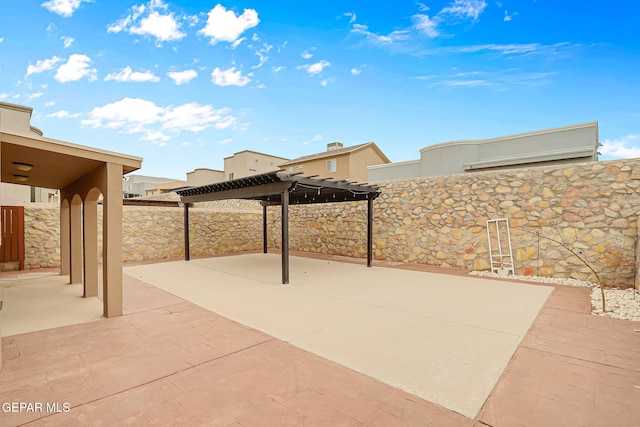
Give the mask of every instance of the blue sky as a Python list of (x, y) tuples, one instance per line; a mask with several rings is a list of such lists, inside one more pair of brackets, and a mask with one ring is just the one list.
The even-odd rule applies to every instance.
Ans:
[(223, 158), (246, 149), (292, 158), (324, 151), (328, 142), (341, 141), (345, 146), (374, 141), (392, 161), (416, 160), (422, 147), (447, 141), (488, 138), (598, 120), (602, 159), (640, 157), (640, 34), (637, 30), (640, 2), (611, 3), (554, 0), (343, 1), (301, 2), (271, 0), (216, 1), (32, 0), (0, 0), (0, 100), (33, 107), (32, 123), (48, 137), (144, 157), (142, 174), (182, 179), (194, 168), (223, 169)]

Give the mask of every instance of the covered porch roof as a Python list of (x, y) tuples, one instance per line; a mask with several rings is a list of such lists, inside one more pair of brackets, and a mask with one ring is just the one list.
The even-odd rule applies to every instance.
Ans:
[(142, 158), (98, 149), (44, 137), (42, 131), (30, 125), (30, 120), (32, 109), (24, 106), (0, 102), (0, 139), (2, 143), (0, 155), (1, 159), (1, 178), (2, 182), (58, 189), (62, 189), (68, 186), (83, 176), (107, 163), (113, 163), (122, 165), (123, 175), (141, 168)]
[(281, 170), (270, 172), (218, 183), (176, 190), (185, 206), (185, 258), (189, 260), (189, 241), (188, 208), (190, 203), (231, 199), (238, 199), (259, 200), (263, 207), (263, 252), (267, 254), (267, 206), (279, 204), (282, 208), (282, 284), (289, 284), (289, 254), (288, 205), (296, 204), (328, 203), (354, 201), (367, 201), (368, 208), (367, 227), (367, 266), (372, 266), (373, 200), (380, 195), (379, 186), (340, 180), (335, 180), (313, 176), (304, 176), (299, 173), (288, 174)]
[(0, 102), (0, 177), (2, 182), (61, 190), (60, 232), (61, 274), (70, 276), (70, 283), (83, 283), (85, 297), (96, 296), (98, 292), (98, 219), (97, 200), (102, 194), (103, 204), (103, 260), (104, 315), (109, 317), (122, 315), (122, 261), (121, 256), (122, 234), (122, 175), (141, 168), (142, 158), (98, 149), (44, 137), (42, 131), (30, 124), (33, 109), (25, 106)]

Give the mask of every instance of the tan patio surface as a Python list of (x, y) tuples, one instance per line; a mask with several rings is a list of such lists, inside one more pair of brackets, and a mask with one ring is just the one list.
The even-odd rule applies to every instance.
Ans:
[[(125, 274), (125, 316), (2, 338), (4, 365), (0, 375), (0, 402), (58, 403), (62, 412), (0, 412), (0, 425), (136, 425), (274, 425), (395, 425), (526, 426), (555, 425), (598, 426), (602, 425), (633, 426), (640, 418), (640, 336), (639, 323), (589, 316), (588, 289), (530, 286), (552, 292), (479, 414), (468, 418), (387, 384), (330, 360), (228, 319)], [(336, 325), (323, 325), (324, 318), (307, 323), (318, 331), (304, 335), (304, 328), (284, 325), (300, 320), (300, 312), (273, 327), (310, 347), (326, 340), (357, 349), (347, 341), (358, 335), (334, 330), (352, 328), (354, 320), (378, 311), (399, 310), (402, 322), (380, 327), (378, 346), (382, 348), (389, 336), (399, 345), (391, 330), (410, 324), (416, 337), (431, 332), (417, 321), (406, 323), (405, 318), (428, 317), (414, 313), (420, 305), (416, 296), (404, 305), (393, 292), (359, 301), (328, 279), (329, 290), (315, 295), (311, 278), (295, 284), (298, 273), (292, 262), (292, 286), (279, 285), (279, 262), (276, 258), (275, 277), (264, 275), (255, 286), (269, 287), (313, 311), (333, 304), (332, 299), (341, 300), (330, 312), (336, 314)], [(408, 270), (352, 265), (357, 269), (395, 276), (390, 285), (397, 286)], [(432, 286), (431, 282), (456, 285), (458, 276), (434, 274), (423, 286)], [(514, 335), (511, 324), (509, 332), (493, 331), (492, 318), (480, 318), (482, 333)], [(151, 270), (156, 274), (173, 263), (128, 267), (129, 273)], [(439, 313), (433, 319), (440, 325), (465, 323), (444, 318), (458, 314)], [(478, 286), (520, 286), (514, 283), (478, 279)], [(193, 260), (191, 268), (210, 269), (212, 260)], [(361, 335), (379, 335), (368, 332), (363, 322), (355, 322)], [(288, 308), (287, 303), (263, 293), (260, 297), (276, 299), (278, 309)], [(384, 364), (388, 349), (372, 358)], [(187, 283), (191, 281), (185, 269), (180, 281)], [(360, 350), (360, 355), (377, 350), (375, 346)], [(231, 298), (220, 290), (221, 298), (231, 305)], [(374, 306), (365, 312), (357, 311), (366, 304)], [(437, 333), (427, 337), (439, 344)], [(236, 305), (247, 299), (242, 293)], [(316, 296), (322, 303), (310, 303)]]
[(388, 384), (472, 418), (478, 413), (550, 292), (553, 288), (500, 281), (376, 267), (370, 268), (356, 264), (291, 256), (290, 285), (282, 285), (280, 256), (276, 254), (249, 254), (238, 256), (202, 259), (124, 268), (126, 273), (219, 314)]
[(83, 298), (83, 288), (81, 284), (69, 285), (69, 276), (61, 276), (55, 271), (19, 273), (4, 273), (0, 280), (0, 290), (4, 301), (2, 313), (3, 321), (0, 330), (0, 336), (7, 336), (36, 331), (101, 319), (103, 304), (98, 298)]

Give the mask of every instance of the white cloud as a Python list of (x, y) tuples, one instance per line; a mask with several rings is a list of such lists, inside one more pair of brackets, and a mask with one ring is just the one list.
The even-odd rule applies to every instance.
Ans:
[(321, 86), (327, 86), (329, 84), (334, 82), (335, 80), (335, 78), (326, 78), (328, 79), (324, 79), (320, 81)]
[(155, 132), (149, 132), (144, 136), (140, 138), (143, 140), (151, 141), (155, 143), (159, 141), (167, 141), (171, 139), (171, 137), (162, 132), (158, 131), (153, 131)]
[[(366, 41), (381, 46), (391, 46), (402, 42), (415, 40), (417, 34), (433, 38), (439, 37), (442, 33), (439, 28), (443, 25), (454, 25), (466, 20), (470, 19), (475, 22), (487, 6), (487, 2), (483, 0), (453, 0), (448, 7), (442, 8), (437, 14), (430, 16), (424, 13), (420, 13), (416, 14), (411, 17), (413, 24), (407, 27), (395, 30), (386, 35), (377, 34), (373, 32), (365, 25), (353, 23), (351, 32), (365, 36)], [(428, 12), (430, 8), (421, 3), (416, 3), (420, 12)]]
[(187, 34), (179, 30), (179, 25), (171, 12), (169, 15), (162, 15), (156, 11), (153, 11), (146, 17), (141, 20), (138, 27), (132, 27), (129, 31), (133, 34), (146, 35), (150, 35), (157, 38), (158, 41), (169, 41), (182, 39)]
[(133, 73), (132, 69), (128, 66), (116, 73), (108, 74), (104, 79), (104, 81), (111, 81), (113, 80), (119, 82), (159, 82), (160, 78), (156, 76), (150, 71), (134, 72)]
[(359, 75), (361, 72), (361, 70), (357, 68), (353, 67), (350, 71), (352, 75)]
[(422, 33), (431, 38), (436, 38), (440, 33), (437, 29), (438, 24), (439, 24), (437, 20), (430, 19), (428, 15), (421, 14), (417, 14), (412, 17), (414, 22), (414, 27)]
[(243, 32), (253, 27), (257, 26), (260, 21), (258, 17), (258, 13), (253, 9), (244, 9), (243, 14), (237, 15), (232, 11), (227, 9), (219, 3), (214, 8), (209, 11), (206, 25), (198, 32), (210, 38), (210, 43), (215, 44), (220, 41), (224, 41), (232, 43), (236, 41)]
[(454, 52), (473, 53), (483, 51), (491, 51), (498, 52), (505, 55), (513, 55), (540, 54), (546, 56), (555, 55), (562, 49), (576, 47), (566, 42), (562, 42), (551, 45), (543, 45), (538, 43), (516, 44), (491, 44), (464, 46), (448, 49), (447, 50)]
[(226, 70), (221, 70), (220, 68), (216, 67), (211, 74), (213, 83), (219, 86), (244, 86), (250, 82), (251, 80), (248, 76), (243, 76), (241, 70), (236, 71), (234, 67), (230, 68)]
[(1, 44), (4, 40), (4, 38), (0, 37), (0, 42)]
[(219, 146), (220, 145), (224, 145), (232, 142), (234, 140), (230, 138), (226, 138), (228, 139), (225, 139), (218, 141)]
[(450, 87), (470, 87), (489, 86), (493, 84), (486, 80), (480, 79), (468, 80), (460, 79), (458, 80), (447, 80), (440, 83), (439, 85)]
[(320, 61), (312, 64), (302, 65), (297, 67), (297, 69), (304, 69), (308, 74), (312, 76), (318, 74), (322, 72), (324, 68), (328, 67), (331, 65), (329, 61), (323, 60)]
[(71, 81), (76, 81), (86, 77), (91, 81), (96, 80), (96, 68), (89, 68), (90, 59), (88, 56), (80, 54), (72, 54), (66, 63), (62, 64), (58, 69), (54, 78), (61, 83), (65, 83)]
[(606, 138), (599, 150), (603, 156), (615, 158), (636, 158), (640, 157), (640, 135), (628, 135), (621, 138), (612, 140)]
[(189, 82), (198, 76), (198, 74), (194, 69), (191, 69), (178, 72), (168, 72), (167, 75), (169, 77), (173, 80), (176, 85), (181, 85)]
[(287, 67), (284, 66), (275, 66), (271, 68), (274, 73), (277, 73), (281, 71)]
[(234, 41), (231, 46), (231, 49), (236, 49), (245, 39), (246, 41), (246, 37), (242, 37), (244, 38), (240, 38)]
[(443, 8), (439, 13), (439, 15), (451, 15), (462, 18), (471, 18), (475, 21), (487, 6), (486, 0), (454, 0), (449, 7)]
[(157, 43), (168, 41), (175, 41), (181, 39), (187, 35), (180, 30), (180, 24), (172, 12), (167, 13), (160, 13), (157, 9), (167, 10), (168, 6), (160, 0), (151, 0), (147, 6), (143, 5), (132, 6), (130, 14), (107, 27), (107, 32), (117, 33), (124, 31), (132, 34), (155, 37)]
[(144, 139), (151, 140), (166, 140), (167, 133), (177, 134), (183, 131), (199, 132), (213, 126), (218, 129), (228, 127), (235, 122), (235, 117), (231, 115), (229, 108), (214, 109), (212, 105), (201, 105), (197, 103), (189, 103), (176, 106), (161, 107), (150, 101), (144, 99), (127, 97), (118, 101), (95, 108), (89, 113), (89, 118), (81, 121), (83, 125), (95, 128), (107, 128), (132, 133), (145, 133)]
[(355, 22), (356, 18), (356, 13), (354, 12), (347, 12), (342, 15), (345, 16), (349, 18), (349, 23), (351, 23)]
[(60, 38), (63, 42), (63, 47), (66, 48), (70, 47), (75, 40), (74, 38), (65, 36), (60, 37)]
[(324, 139), (322, 135), (318, 134), (309, 140), (303, 141), (303, 145), (306, 145), (310, 143), (315, 142), (321, 141)]
[(519, 13), (515, 12), (510, 15), (509, 14), (507, 10), (505, 10), (505, 12), (504, 21), (509, 22), (507, 21), (511, 21), (513, 17), (519, 15), (517, 14)]
[(76, 9), (78, 9), (82, 2), (88, 2), (91, 0), (50, 0), (41, 4), (41, 6), (54, 13), (67, 18), (72, 16)]
[(375, 44), (381, 45), (385, 45), (409, 39), (410, 37), (410, 33), (408, 29), (398, 30), (393, 31), (387, 35), (379, 35), (369, 31), (367, 25), (358, 24), (354, 24), (351, 31), (354, 33), (364, 35), (367, 40)]
[(57, 103), (54, 101), (49, 101), (45, 103), (45, 106), (50, 107), (55, 105)]
[(24, 98), (29, 102), (35, 99), (42, 97), (45, 94), (42, 92), (37, 92), (39, 93), (34, 93), (29, 95)]
[(186, 130), (193, 132), (199, 132), (204, 130), (212, 125), (217, 129), (229, 127), (235, 118), (228, 115), (229, 109), (226, 108), (214, 110), (211, 105), (202, 105), (195, 103), (190, 103), (166, 109), (162, 118), (164, 129), (177, 131)]
[(81, 116), (81, 114), (79, 113), (70, 114), (67, 110), (61, 110), (47, 115), (46, 116), (46, 117), (53, 118), (77, 118)]
[(52, 58), (48, 59), (41, 60), (37, 60), (35, 65), (28, 65), (26, 75), (28, 76), (34, 74), (40, 73), (49, 70), (53, 69), (56, 64), (63, 60), (57, 56), (53, 56)]
[(262, 48), (258, 49), (255, 53), (259, 58), (259, 63), (251, 68), (255, 69), (262, 67), (267, 61), (269, 58), (267, 55), (269, 52), (273, 47), (272, 45), (264, 44)]
[(310, 51), (310, 50), (314, 50), (317, 48), (313, 47), (308, 50), (305, 50), (300, 56), (304, 59), (309, 59), (313, 57), (313, 55)]

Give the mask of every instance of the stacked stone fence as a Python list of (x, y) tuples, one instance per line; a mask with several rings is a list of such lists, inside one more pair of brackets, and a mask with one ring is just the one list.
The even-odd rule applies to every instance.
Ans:
[[(507, 218), (510, 222), (516, 274), (593, 279), (591, 271), (578, 257), (583, 259), (600, 274), (605, 283), (622, 285), (633, 283), (636, 241), (638, 237), (637, 215), (640, 202), (640, 159), (634, 159), (547, 167), (516, 169), (380, 182), (381, 194), (374, 203), (374, 259), (410, 263), (420, 263), (476, 270), (489, 270), (486, 224), (488, 219)], [(294, 250), (359, 257), (366, 257), (366, 225), (367, 211), (365, 201), (290, 207), (290, 248)], [(262, 218), (260, 205), (255, 203), (237, 205), (195, 207), (190, 210), (192, 256), (203, 256), (262, 248)], [(178, 208), (125, 206), (123, 214), (123, 256), (125, 261), (134, 261), (184, 257), (183, 210)], [(25, 206), (27, 267), (59, 265), (59, 256), (57, 207)], [(270, 248), (280, 248), (280, 207), (269, 207), (268, 235)]]
[[(379, 182), (382, 193), (375, 201), (374, 226), (374, 259), (411, 263), (420, 263), (474, 270), (490, 269), (486, 225), (488, 219), (509, 218), (516, 274), (579, 278), (594, 281), (592, 271), (580, 258), (596, 270), (605, 284), (633, 284), (638, 232), (637, 217), (640, 200), (640, 160), (635, 159), (548, 167), (540, 167)], [(360, 257), (366, 256), (366, 204), (352, 203), (294, 206), (290, 209), (291, 249)], [(271, 233), (270, 246), (279, 246), (277, 230)], [(279, 223), (279, 211), (271, 207), (273, 218), (272, 223)]]

